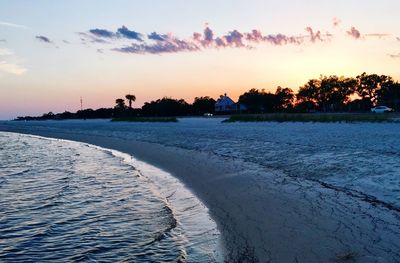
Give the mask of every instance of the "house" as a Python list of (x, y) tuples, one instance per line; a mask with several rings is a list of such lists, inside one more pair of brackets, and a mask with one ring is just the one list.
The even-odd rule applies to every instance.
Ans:
[(216, 101), (215, 106), (215, 112), (218, 113), (224, 113), (235, 112), (244, 110), (247, 108), (243, 105), (239, 105), (239, 104), (234, 102), (231, 98), (228, 97), (226, 93), (225, 94), (220, 96), (220, 98)]

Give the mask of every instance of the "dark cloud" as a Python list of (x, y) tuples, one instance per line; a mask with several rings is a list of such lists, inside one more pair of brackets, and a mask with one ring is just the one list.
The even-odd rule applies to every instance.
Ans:
[(204, 44), (207, 45), (211, 44), (213, 42), (214, 38), (214, 34), (212, 30), (207, 26), (204, 30)]
[(348, 32), (347, 30), (347, 34), (355, 39), (359, 39), (361, 38), (361, 34), (360, 31), (353, 26)]
[(396, 40), (399, 41), (400, 41), (400, 37), (396, 37)]
[(147, 36), (149, 38), (147, 39), (158, 41), (163, 41), (169, 37), (166, 35), (161, 35), (155, 32), (153, 32)]
[(303, 37), (288, 36), (281, 34), (271, 35), (263, 35), (261, 31), (255, 29), (250, 32), (239, 32), (238, 30), (234, 30), (225, 35), (218, 37), (214, 38), (214, 34), (212, 30), (207, 27), (203, 34), (198, 33), (194, 33), (193, 37), (195, 41), (201, 44), (204, 48), (213, 47), (219, 48), (224, 47), (229, 47), (240, 48), (244, 47), (251, 48), (253, 44), (264, 43), (268, 43), (274, 45), (282, 45), (293, 44), (297, 45), (303, 43)]
[(101, 37), (97, 37), (97, 36), (91, 33), (80, 32), (76, 33), (80, 36), (80, 41), (81, 39), (82, 44), (93, 43), (107, 44), (112, 42), (109, 41), (110, 39), (105, 40), (105, 39)]
[(90, 33), (97, 37), (106, 38), (112, 38), (116, 37), (116, 34), (114, 32), (104, 29), (96, 29), (98, 28), (89, 30)]
[(258, 43), (263, 41), (264, 39), (263, 35), (262, 35), (261, 31), (257, 30), (253, 30), (249, 33), (245, 33), (245, 37), (247, 41), (254, 42)]
[(42, 35), (38, 35), (34, 37), (36, 38), (36, 39), (43, 42), (48, 43), (52, 43), (52, 41), (47, 37)]
[(243, 34), (236, 30), (229, 32), (228, 34), (224, 36), (224, 40), (225, 39), (228, 46), (239, 47), (243, 47), (245, 46), (242, 40), (243, 40), (244, 36)]
[(143, 54), (152, 54), (173, 53), (193, 51), (197, 51), (201, 48), (191, 41), (181, 40), (172, 36), (168, 36), (168, 37), (158, 41), (154, 44), (138, 44), (134, 43), (129, 46), (114, 49), (112, 50), (124, 53)]
[(224, 47), (226, 46), (226, 42), (223, 38), (219, 37), (218, 36), (215, 40), (215, 43), (217, 47)]
[[(125, 26), (118, 28), (116, 32), (111, 31), (104, 29), (93, 29), (86, 33), (80, 33), (83, 44), (89, 43), (87, 41), (98, 43), (110, 43), (115, 44), (117, 39), (133, 40), (139, 42), (134, 42), (118, 48), (113, 48), (112, 50), (124, 53), (143, 54), (158, 54), (197, 51), (208, 49), (231, 48), (254, 48), (256, 44), (265, 43), (276, 46), (312, 44), (331, 40), (335, 36), (328, 32), (323, 33), (310, 27), (305, 28), (306, 33), (298, 35), (286, 35), (281, 33), (264, 35), (260, 30), (255, 29), (248, 32), (242, 32), (236, 29), (222, 35), (217, 35), (207, 24), (201, 33), (195, 32), (188, 39), (180, 39), (171, 34), (162, 34), (155, 32), (146, 35), (130, 30)], [(351, 36), (355, 39), (362, 38), (361, 34), (354, 26), (346, 34)], [(334, 18), (333, 21), (334, 26), (338, 26), (341, 22), (339, 18)], [(384, 37), (387, 34), (369, 34), (368, 36)]]
[(302, 37), (287, 36), (283, 34), (278, 34), (276, 35), (269, 35), (265, 37), (264, 38), (265, 41), (270, 43), (271, 44), (280, 46), (285, 45), (291, 44), (298, 45), (302, 44), (304, 42), (304, 38)]
[(214, 34), (207, 24), (202, 34), (197, 32), (193, 33), (193, 38), (196, 42), (200, 43), (203, 47), (208, 47), (213, 45), (214, 43)]
[(257, 30), (253, 30), (249, 32), (241, 32), (237, 30), (230, 31), (229, 33), (221, 36), (216, 36), (212, 29), (210, 27), (206, 26), (203, 33), (193, 33), (192, 39), (186, 40), (179, 39), (170, 35), (160, 34), (153, 32), (146, 37), (157, 42), (154, 44), (142, 43), (140, 44), (134, 43), (129, 46), (114, 49), (112, 50), (124, 53), (143, 54), (147, 53), (151, 54), (174, 53), (186, 51), (186, 52), (212, 48), (253, 48), (251, 45), (261, 43), (266, 43), (279, 46), (292, 44), (293, 45), (300, 45), (307, 41), (314, 43), (318, 41), (324, 41), (324, 37), (331, 37), (332, 35), (328, 33), (323, 36), (320, 31), (313, 32), (315, 31), (310, 27), (306, 28), (308, 35), (304, 36), (288, 36), (283, 34), (269, 35), (263, 35), (261, 31)]
[(142, 36), (143, 35), (139, 33), (134, 31), (129, 30), (127, 27), (123, 26), (116, 31), (123, 37), (130, 39), (138, 40), (139, 41), (143, 41)]
[(62, 43), (69, 44), (70, 44), (70, 42), (66, 40), (61, 40), (64, 42)]
[(323, 41), (323, 39), (321, 37), (321, 32), (319, 31), (314, 32), (314, 30), (310, 27), (306, 27), (305, 31), (306, 30), (309, 34), (310, 40), (313, 44), (314, 43), (317, 41)]
[(111, 31), (106, 29), (98, 29), (100, 28), (91, 29), (87, 32), (81, 32), (77, 33), (80, 34), (82, 42), (86, 42), (88, 41), (92, 43), (111, 43), (109, 42), (115, 39), (123, 39), (136, 40), (141, 42), (143, 41), (142, 34), (138, 32), (131, 30), (130, 30), (125, 26), (123, 25), (122, 27), (118, 28), (116, 32)]
[(5, 39), (0, 39), (0, 42), (2, 42), (6, 43), (8, 41)]

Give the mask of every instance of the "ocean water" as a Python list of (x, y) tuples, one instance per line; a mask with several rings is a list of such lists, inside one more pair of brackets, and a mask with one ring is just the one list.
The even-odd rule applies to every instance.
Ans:
[(80, 261), (99, 262), (121, 261), (128, 262), (212, 262), (219, 261), (219, 233), (213, 220), (209, 217), (207, 209), (200, 201), (177, 180), (165, 172), (122, 153), (76, 142), (43, 138), (13, 133), (0, 132), (0, 262), (76, 262)]
[(319, 181), (331, 185), (336, 188), (372, 196), (380, 201), (393, 205), (400, 210), (400, 125), (396, 123), (222, 123), (220, 118), (182, 118), (176, 123), (140, 123), (110, 122), (110, 120), (76, 120), (64, 121), (0, 122), (0, 130), (19, 131), (27, 133), (55, 133), (61, 136), (66, 133), (79, 135), (103, 137), (110, 137), (154, 143), (213, 154), (223, 158), (233, 158), (260, 165), (268, 169), (282, 172), (286, 175)]

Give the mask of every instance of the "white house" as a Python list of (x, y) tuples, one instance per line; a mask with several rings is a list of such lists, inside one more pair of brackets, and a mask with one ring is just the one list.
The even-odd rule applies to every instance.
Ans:
[(232, 100), (232, 99), (227, 96), (227, 94), (223, 94), (225, 95), (221, 95), (219, 99), (216, 101), (215, 108), (215, 112), (235, 112), (239, 110), (245, 110), (245, 109), (244, 105), (239, 105)]

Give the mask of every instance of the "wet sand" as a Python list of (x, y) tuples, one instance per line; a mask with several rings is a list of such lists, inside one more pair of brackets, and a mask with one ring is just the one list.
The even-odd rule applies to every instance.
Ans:
[(226, 262), (400, 262), (400, 223), (399, 212), (369, 201), (350, 196), (344, 192), (335, 190), (310, 180), (287, 176), (279, 171), (272, 170), (254, 163), (232, 158), (226, 158), (209, 153), (166, 146), (159, 144), (117, 138), (108, 133), (103, 136), (82, 133), (74, 134), (64, 131), (17, 129), (13, 131), (48, 137), (66, 139), (84, 142), (124, 152), (167, 171), (179, 179), (188, 187), (205, 203), (223, 235)]

